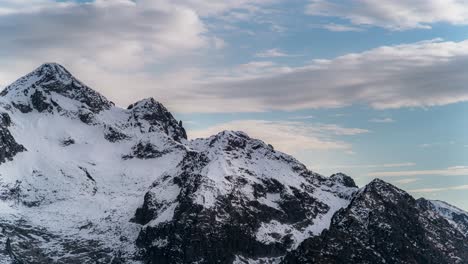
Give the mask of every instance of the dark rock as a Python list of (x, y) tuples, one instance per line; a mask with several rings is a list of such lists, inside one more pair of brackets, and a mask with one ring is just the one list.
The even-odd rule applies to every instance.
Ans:
[(0, 126), (7, 127), (9, 127), (11, 124), (11, 120), (10, 116), (6, 113), (1, 113), (0, 116)]
[(51, 104), (50, 104), (46, 102), (47, 98), (45, 97), (41, 91), (37, 90), (32, 94), (31, 99), (31, 101), (33, 106), (37, 111), (42, 112), (47, 111), (51, 111), (52, 107)]
[[(26, 150), (23, 145), (20, 144), (16, 142), (16, 141), (11, 134), (7, 127), (3, 126), (0, 126), (0, 164), (5, 162), (8, 160), (12, 160), (15, 155)], [(1, 116), (4, 117), (4, 115)]]
[(84, 123), (90, 125), (94, 123), (95, 122), (94, 118), (94, 114), (91, 112), (87, 112), (81, 111), (78, 115), (79, 119)]
[(12, 105), (23, 113), (27, 113), (32, 112), (33, 108), (29, 105), (25, 105), (20, 103), (17, 104), (17, 103), (12, 102)]
[(71, 145), (75, 144), (75, 140), (69, 137), (69, 138), (64, 139), (61, 141), (61, 145), (65, 147)]
[(351, 177), (345, 174), (341, 173), (337, 173), (332, 175), (331, 174), (330, 179), (333, 181), (345, 186), (349, 187), (353, 187), (357, 188), (357, 186), (354, 181)]
[(146, 142), (139, 142), (136, 146), (132, 147), (132, 153), (128, 155), (123, 156), (122, 158), (125, 159), (130, 159), (134, 158), (143, 159), (151, 159), (159, 157), (160, 157), (168, 152), (158, 150), (156, 146), (150, 143)]
[(129, 139), (130, 137), (123, 133), (119, 131), (112, 127), (107, 127), (104, 135), (105, 139), (111, 142), (116, 142)]

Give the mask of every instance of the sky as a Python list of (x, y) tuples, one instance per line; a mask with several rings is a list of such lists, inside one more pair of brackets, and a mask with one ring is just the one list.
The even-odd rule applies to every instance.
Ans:
[(337, 172), (343, 172), (353, 177), (360, 187), (377, 177), (396, 185), (415, 196), (443, 200), (468, 210), (468, 42), (468, 0), (247, 0), (107, 0), (73, 1), (38, 0), (0, 0), (0, 87), (4, 87), (45, 62), (56, 62), (63, 65), (82, 81), (123, 107), (144, 98), (152, 97), (166, 105), (175, 116), (183, 121), (190, 138), (205, 137), (226, 129), (244, 131), (295, 157), (314, 171), (327, 176)]

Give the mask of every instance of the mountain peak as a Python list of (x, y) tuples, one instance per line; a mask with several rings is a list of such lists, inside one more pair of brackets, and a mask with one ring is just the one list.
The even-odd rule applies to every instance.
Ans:
[[(73, 76), (66, 68), (59, 64), (55, 63), (44, 63), (33, 71), (19, 79), (12, 84), (6, 87), (0, 94), (0, 96), (4, 98), (7, 103), (11, 104), (22, 112), (27, 113), (36, 110), (40, 112), (50, 112), (54, 111), (86, 109), (96, 113), (113, 106), (113, 103), (109, 101), (103, 96), (94, 90), (85, 85)], [(70, 104), (70, 98), (74, 103)], [(67, 109), (72, 105), (73, 109)]]
[(127, 109), (132, 110), (130, 109), (135, 109), (140, 108), (147, 109), (156, 108), (165, 109), (167, 110), (163, 105), (152, 97), (148, 97), (148, 98), (143, 99), (136, 102), (130, 105), (129, 105)]
[(364, 194), (368, 194), (377, 195), (383, 199), (389, 201), (395, 202), (398, 200), (402, 199), (406, 199), (410, 197), (411, 196), (404, 191), (391, 184), (380, 179), (377, 178), (373, 180), (370, 183), (365, 186), (362, 192)]
[[(143, 99), (135, 103), (130, 105), (127, 109), (131, 111), (134, 119), (138, 121), (137, 124), (142, 131), (150, 132), (157, 128), (163, 131), (168, 135), (177, 141), (179, 141), (182, 139), (187, 139), (187, 135), (181, 121), (177, 121), (165, 106), (151, 97), (149, 98)], [(143, 123), (140, 121), (146, 121)]]
[(74, 78), (72, 75), (66, 68), (61, 65), (57, 63), (44, 63), (36, 69), (33, 73), (38, 76), (41, 76), (54, 77), (58, 80), (65, 81), (70, 81)]
[(332, 175), (331, 174), (330, 179), (336, 182), (338, 182), (342, 184), (347, 187), (357, 187), (353, 179), (349, 176), (343, 173), (336, 173)]

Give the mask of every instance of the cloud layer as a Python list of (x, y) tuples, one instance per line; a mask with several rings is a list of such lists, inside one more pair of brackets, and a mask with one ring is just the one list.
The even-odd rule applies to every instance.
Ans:
[(376, 172), (369, 173), (368, 176), (375, 177), (389, 177), (412, 176), (430, 176), (434, 175), (439, 176), (468, 176), (468, 166), (454, 166), (445, 169), (433, 170), (420, 170), (398, 171)]
[[(152, 96), (166, 104), (174, 112), (242, 112), (343, 107), (358, 104), (380, 109), (408, 107), (427, 107), (468, 101), (468, 77), (465, 73), (468, 63), (468, 41), (454, 42), (438, 40), (380, 47), (359, 53), (353, 53), (326, 60), (315, 60), (298, 67), (294, 67), (263, 59), (288, 55), (277, 48), (257, 53), (257, 60), (235, 66), (208, 66), (203, 64), (203, 52), (210, 55), (229, 44), (214, 34), (207, 22), (237, 12), (249, 13), (262, 12), (260, 7), (275, 0), (238, 1), (158, 0), (154, 1), (100, 0), (90, 3), (58, 3), (50, 0), (22, 1), (6, 0), (0, 7), (0, 33), (2, 37), (0, 44), (0, 85), (5, 86), (21, 75), (30, 71), (45, 61), (56, 61), (63, 64), (84, 81), (120, 105), (125, 106), (144, 97)], [(327, 2), (313, 2), (324, 10)], [(360, 4), (372, 5), (372, 1), (361, 1)]]
[(311, 15), (322, 16), (337, 17), (349, 20), (353, 25), (366, 25), (382, 27), (392, 30), (403, 30), (417, 28), (422, 28), (426, 29), (431, 28), (431, 24), (443, 22), (458, 25), (464, 25), (468, 24), (468, 2), (464, 0), (381, 0), (377, 1), (371, 0), (342, 0), (338, 1), (332, 0), (311, 0), (306, 12)]
[(349, 54), (328, 60), (317, 60), (307, 66), (296, 68), (283, 68), (272, 74), (260, 74), (256, 77), (249, 76), (244, 78), (238, 76), (232, 77), (227, 76), (222, 80), (217, 80), (200, 84), (199, 93), (208, 96), (214, 96), (223, 101), (233, 97), (240, 103), (247, 103), (238, 106), (236, 110), (266, 110), (270, 109), (293, 110), (304, 108), (327, 108), (348, 106), (354, 104), (366, 104), (378, 109), (409, 107), (426, 107), (468, 101), (468, 75), (464, 74), (468, 63), (468, 41), (456, 42), (445, 42), (438, 40), (391, 46), (385, 46), (360, 53)]

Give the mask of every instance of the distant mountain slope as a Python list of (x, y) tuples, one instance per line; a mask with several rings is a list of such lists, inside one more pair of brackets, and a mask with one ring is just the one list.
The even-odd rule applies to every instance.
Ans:
[(360, 189), (349, 176), (339, 173), (326, 177), (311, 171), (293, 157), (275, 150), (265, 142), (251, 138), (243, 132), (224, 131), (205, 139), (188, 140), (185, 129), (162, 104), (151, 98), (134, 103), (126, 109), (120, 108), (75, 78), (62, 65), (47, 63), (10, 85), (0, 95), (0, 263), (243, 263), (324, 263), (354, 260), (358, 263), (379, 263), (382, 259), (404, 263), (467, 263), (467, 213), (443, 202), (414, 199), (407, 194), (381, 181), (375, 181)]
[[(348, 207), (337, 212), (333, 218), (330, 229), (325, 231), (319, 236), (310, 238), (303, 242), (298, 249), (288, 254), (283, 263), (468, 263), (468, 237), (463, 233), (444, 216), (438, 213), (440, 208), (434, 206), (433, 202), (421, 199), (417, 201), (405, 192), (391, 185), (380, 180), (374, 180), (356, 194)], [(436, 206), (441, 203), (435, 202)]]

